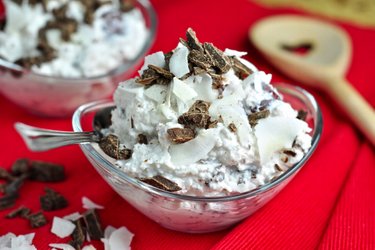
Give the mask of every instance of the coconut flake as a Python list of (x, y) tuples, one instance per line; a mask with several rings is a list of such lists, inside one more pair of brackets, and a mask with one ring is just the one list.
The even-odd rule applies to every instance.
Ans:
[(232, 123), (236, 126), (237, 130), (237, 134), (239, 138), (240, 143), (245, 147), (249, 147), (251, 140), (251, 128), (249, 124), (247, 116), (244, 110), (244, 109), (239, 106), (219, 106), (218, 108), (218, 112), (219, 116), (221, 116), (225, 125), (228, 126)]
[(134, 237), (134, 234), (129, 231), (126, 227), (120, 227), (111, 234), (108, 240), (108, 245), (109, 243), (110, 250), (115, 250), (120, 249), (125, 250), (130, 249), (130, 245), (133, 237)]
[(78, 212), (74, 212), (74, 213), (64, 216), (63, 219), (73, 221), (75, 221), (81, 218), (83, 216)]
[(72, 246), (68, 244), (60, 243), (52, 243), (48, 245), (50, 246), (50, 247), (63, 250), (74, 250), (76, 249)]
[(172, 83), (172, 93), (180, 100), (185, 103), (190, 100), (196, 97), (197, 95), (197, 94), (193, 88), (192, 88), (187, 84), (175, 77), (174, 76)]
[(205, 130), (202, 130), (197, 137), (189, 141), (181, 144), (171, 145), (169, 149), (169, 152), (171, 156), (171, 161), (176, 165), (186, 165), (194, 163), (202, 159), (207, 158), (208, 153), (213, 149), (216, 143), (217, 131), (216, 129), (209, 129)]
[(82, 196), (82, 200), (83, 208), (88, 209), (104, 209), (104, 206), (94, 203), (93, 201), (88, 198), (84, 196), (83, 198)]
[(248, 54), (247, 52), (243, 52), (230, 49), (226, 48), (224, 52), (224, 55), (229, 56), (233, 56), (238, 57), (238, 58)]
[(0, 237), (0, 249), (3, 250), (13, 250), (11, 249), (18, 250), (36, 250), (36, 248), (32, 243), (35, 233), (31, 233), (29, 234), (16, 236), (16, 235), (12, 233), (8, 233)]
[(165, 66), (165, 57), (163, 52), (159, 51), (159, 52), (154, 53), (145, 57), (144, 61), (144, 65), (142, 67), (138, 72), (139, 72), (139, 75), (142, 75), (144, 70), (146, 70), (150, 64), (162, 68), (166, 67)]
[(53, 223), (52, 225), (51, 232), (61, 238), (64, 238), (72, 234), (76, 226), (75, 224), (68, 220), (60, 218), (55, 216), (53, 219)]
[(160, 104), (161, 103), (166, 99), (168, 88), (169, 87), (165, 85), (155, 84), (151, 86), (144, 91), (145, 96)]
[(96, 250), (96, 248), (92, 245), (87, 245), (89, 246), (85, 246), (81, 249), (84, 250)]
[(217, 99), (218, 95), (218, 90), (212, 88), (212, 80), (211, 76), (205, 73), (197, 76), (192, 76), (187, 79), (187, 81), (191, 82), (191, 84), (197, 94), (197, 98), (194, 99), (198, 100), (203, 100), (211, 102)]
[(171, 74), (172, 73), (178, 78), (180, 78), (190, 72), (188, 64), (188, 59), (189, 49), (184, 46), (178, 46), (173, 53), (172, 57), (171, 55), (169, 66)]
[(308, 125), (305, 122), (295, 118), (292, 119), (287, 117), (270, 117), (263, 119), (259, 120), (257, 125), (255, 127), (255, 135), (257, 139), (258, 149), (260, 157), (260, 161), (262, 165), (266, 163), (271, 157), (274, 153), (282, 149), (287, 149), (292, 147), (293, 142), (298, 134), (309, 131)]

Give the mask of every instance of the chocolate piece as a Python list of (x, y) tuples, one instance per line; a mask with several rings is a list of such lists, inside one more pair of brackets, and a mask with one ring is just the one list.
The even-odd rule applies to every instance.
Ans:
[(167, 79), (172, 80), (172, 79), (174, 75), (170, 72), (162, 68), (150, 64), (149, 66), (148, 64), (148, 68), (153, 70), (158, 74), (163, 77)]
[(111, 134), (101, 139), (99, 143), (100, 148), (109, 156), (111, 157), (119, 160), (128, 159), (131, 157), (132, 151), (129, 149), (123, 148), (125, 149), (120, 149), (120, 144), (118, 138), (114, 135)]
[(236, 133), (237, 132), (237, 128), (234, 123), (230, 123), (228, 126), (228, 127), (232, 132)]
[(148, 144), (148, 140), (146, 136), (143, 134), (139, 134), (137, 139), (138, 143), (143, 144)]
[(178, 123), (192, 127), (205, 128), (209, 125), (210, 117), (208, 113), (208, 111), (210, 104), (207, 102), (201, 100), (197, 100), (192, 106), (189, 110), (189, 111), (181, 115), (178, 119)]
[(123, 0), (119, 1), (120, 3), (120, 10), (123, 12), (127, 12), (133, 9), (134, 9), (135, 5), (134, 0)]
[(83, 227), (84, 222), (82, 218), (79, 219), (73, 222), (76, 226), (71, 236), (72, 238), (72, 240), (68, 243), (76, 249), (81, 249), (85, 240), (86, 234), (86, 230), (84, 226)]
[(146, 183), (150, 185), (158, 188), (163, 190), (173, 192), (181, 190), (181, 189), (176, 183), (171, 181), (160, 175), (158, 175), (151, 178), (144, 178), (140, 179), (141, 181)]
[(26, 218), (28, 217), (30, 213), (30, 209), (24, 206), (21, 206), (16, 209), (12, 211), (6, 215), (6, 218), (12, 218), (19, 217)]
[(15, 178), (4, 168), (0, 167), (0, 179), (3, 179), (9, 181), (13, 180)]
[(46, 224), (47, 224), (47, 220), (43, 213), (40, 211), (38, 212), (30, 215), (26, 218), (29, 220), (31, 228), (37, 228), (42, 226)]
[(99, 221), (98, 216), (95, 210), (94, 209), (90, 209), (84, 213), (84, 217), (83, 218), (86, 225), (86, 228), (87, 232), (91, 239), (98, 240), (100, 240), (103, 236), (103, 232), (102, 227)]
[(166, 66), (166, 70), (169, 70), (169, 66), (170, 58), (172, 57), (173, 53), (172, 51), (169, 52), (164, 54), (165, 62)]
[(1, 197), (0, 198), (0, 211), (11, 207), (14, 206), (15, 202), (19, 195), (17, 194), (19, 193), (14, 193), (12, 194), (7, 194)]
[(142, 76), (136, 79), (136, 82), (145, 85), (150, 85), (155, 84), (157, 79), (160, 78), (160, 74), (159, 76), (156, 71), (150, 68), (144, 70)]
[(203, 52), (204, 50), (202, 45), (199, 41), (194, 30), (190, 28), (189, 27), (186, 33), (187, 43), (189, 47), (193, 50), (197, 50)]
[(109, 107), (102, 109), (95, 113), (94, 120), (94, 130), (96, 131), (100, 131), (100, 130), (105, 128), (109, 128), (112, 123), (112, 112), (115, 108), (114, 105), (113, 107)]
[(44, 182), (56, 182), (61, 181), (65, 179), (65, 175), (64, 168), (62, 165), (46, 162), (40, 161), (31, 161), (30, 166), (30, 179), (32, 180)]
[(264, 110), (253, 113), (249, 115), (248, 114), (249, 125), (250, 123), (251, 127), (254, 127), (258, 122), (258, 120), (268, 117), (270, 115), (270, 111), (266, 109)]
[(289, 156), (295, 157), (296, 156), (296, 152), (295, 152), (291, 150), (283, 150), (283, 153)]
[(18, 194), (18, 192), (20, 188), (23, 184), (25, 179), (26, 179), (28, 175), (27, 174), (23, 174), (23, 175), (16, 178), (10, 182), (6, 185), (5, 185), (4, 189), (4, 193), (10, 195), (14, 194)]
[(40, 202), (41, 206), (44, 211), (52, 211), (64, 208), (68, 206), (68, 203), (66, 199), (59, 193), (50, 188), (45, 188), (45, 195), (40, 197)]
[(230, 61), (233, 69), (234, 70), (236, 75), (242, 80), (246, 78), (249, 75), (253, 73), (254, 72), (245, 65), (236, 57), (230, 57)]
[(204, 46), (203, 44), (206, 53), (210, 58), (213, 63), (214, 66), (218, 68), (221, 73), (225, 73), (228, 72), (231, 67), (229, 62), (229, 58), (223, 54), (223, 52), (217, 48), (211, 43), (204, 43)]
[(194, 65), (205, 70), (206, 72), (213, 64), (211, 58), (204, 54), (204, 52), (196, 50), (191, 50), (189, 53), (188, 57), (188, 61)]
[(274, 164), (274, 166), (276, 170), (281, 172), (282, 171), (284, 170), (277, 164)]
[(194, 138), (196, 135), (194, 130), (190, 128), (171, 128), (167, 130), (168, 135), (170, 140), (175, 143), (183, 143), (188, 141)]
[(301, 109), (297, 111), (299, 112), (298, 113), (296, 118), (301, 120), (304, 121), (306, 120), (308, 114), (309, 113)]
[(24, 158), (22, 158), (17, 160), (12, 164), (11, 171), (13, 175), (18, 176), (28, 172), (29, 171), (29, 167), (30, 163), (28, 159)]
[(6, 25), (6, 19), (4, 18), (2, 19), (0, 19), (0, 30), (3, 31)]

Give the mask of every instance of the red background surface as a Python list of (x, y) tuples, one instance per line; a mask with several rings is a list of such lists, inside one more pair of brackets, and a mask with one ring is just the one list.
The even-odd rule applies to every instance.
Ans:
[[(326, 95), (311, 88), (306, 87), (317, 99), (322, 109), (324, 120), (323, 136), (316, 152), (295, 178), (277, 197), (256, 213), (233, 228), (216, 233), (196, 235), (174, 232), (161, 227), (138, 212), (117, 195), (101, 178), (91, 166), (77, 146), (71, 146), (42, 153), (32, 153), (27, 150), (23, 142), (13, 128), (13, 124), (18, 121), (33, 125), (52, 129), (71, 130), (71, 119), (49, 119), (32, 116), (0, 95), (0, 126), (2, 146), (0, 146), (0, 166), (9, 168), (16, 159), (22, 157), (57, 162), (65, 165), (68, 178), (65, 182), (48, 185), (66, 196), (70, 204), (68, 208), (55, 212), (46, 212), (47, 218), (52, 221), (53, 216), (62, 216), (75, 211), (83, 211), (80, 197), (85, 196), (106, 207), (99, 214), (104, 225), (125, 226), (136, 235), (131, 245), (133, 249), (305, 249), (375, 249), (375, 159), (374, 148), (360, 135), (333, 101)], [(220, 48), (229, 48), (249, 52), (247, 58), (261, 69), (272, 73), (274, 82), (286, 82), (301, 85), (280, 73), (263, 59), (247, 40), (247, 33), (252, 24), (261, 18), (276, 14), (289, 13), (306, 14), (290, 9), (277, 10), (264, 8), (246, 0), (218, 1), (211, 0), (201, 1), (197, 0), (181, 1), (155, 0), (153, 3), (159, 18), (159, 25), (156, 40), (151, 52), (162, 50), (169, 51), (175, 47), (179, 37), (183, 37), (186, 29), (190, 26), (196, 31), (200, 40), (213, 42)], [(335, 22), (351, 34), (354, 54), (347, 77), (352, 85), (375, 107), (375, 76), (372, 61), (375, 55), (375, 30), (367, 28), (363, 28), (345, 23)], [(50, 233), (50, 224), (38, 229), (31, 229), (25, 220), (19, 219), (8, 220), (3, 218), (10, 210), (0, 211), (0, 235), (10, 232), (21, 234), (36, 232), (34, 242), (38, 249), (48, 249), (48, 243), (67, 242)], [(21, 190), (21, 196), (16, 206), (23, 204), (35, 211), (41, 209), (38, 200), (43, 191), (45, 183), (27, 182)], [(93, 242), (98, 249), (102, 249), (102, 243)]]

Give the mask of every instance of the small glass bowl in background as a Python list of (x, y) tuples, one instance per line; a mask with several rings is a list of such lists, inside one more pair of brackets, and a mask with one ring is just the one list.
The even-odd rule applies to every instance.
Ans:
[(148, 29), (148, 36), (139, 54), (132, 60), (125, 62), (107, 74), (96, 77), (84, 78), (68, 78), (48, 76), (38, 74), (24, 70), (17, 65), (4, 61), (0, 59), (0, 92), (7, 98), (20, 106), (37, 115), (49, 117), (68, 117), (82, 104), (106, 98), (111, 96), (118, 83), (130, 77), (135, 71), (153, 43), (156, 35), (157, 21), (156, 14), (151, 4), (148, 0), (135, 1), (135, 7), (140, 9), (145, 20), (146, 26)]
[[(322, 116), (318, 105), (312, 95), (300, 88), (285, 84), (278, 84), (277, 87), (280, 93), (284, 96), (284, 100), (290, 103), (296, 109), (302, 109), (308, 112), (306, 120), (312, 129), (312, 145), (301, 161), (296, 164), (271, 182), (256, 189), (239, 194), (221, 197), (200, 197), (183, 195), (169, 192), (156, 188), (129, 176), (124, 172), (115, 166), (115, 160), (109, 157), (100, 149), (96, 143), (81, 144), (80, 147), (88, 159), (99, 173), (113, 189), (129, 203), (150, 218), (164, 227), (174, 230), (192, 233), (203, 233), (216, 231), (224, 229), (240, 221), (255, 212), (280, 192), (302, 167), (313, 153), (319, 141), (322, 131)], [(112, 102), (94, 102), (80, 107), (74, 114), (72, 119), (74, 132), (80, 132), (93, 130), (93, 118), (95, 113), (104, 108), (114, 106)]]

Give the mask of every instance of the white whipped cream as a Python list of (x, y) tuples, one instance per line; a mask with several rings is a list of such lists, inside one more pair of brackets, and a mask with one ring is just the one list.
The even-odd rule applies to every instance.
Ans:
[[(282, 101), (277, 91), (270, 85), (271, 75), (257, 70), (242, 81), (234, 72), (231, 68), (224, 76), (224, 89), (221, 93), (212, 87), (212, 78), (207, 73), (192, 75), (185, 79), (174, 78), (168, 86), (155, 84), (147, 88), (131, 79), (120, 84), (113, 97), (117, 108), (113, 111), (111, 132), (116, 135), (125, 147), (134, 150), (130, 159), (117, 161), (118, 167), (133, 177), (144, 178), (160, 175), (178, 184), (182, 189), (180, 193), (194, 195), (215, 196), (248, 191), (269, 182), (300, 160), (311, 146), (311, 138), (308, 134), (311, 130), (305, 122), (296, 118), (297, 112), (289, 104)], [(222, 119), (215, 128), (204, 129), (196, 128), (196, 138), (181, 144), (175, 144), (168, 138), (167, 129), (172, 128), (183, 128), (178, 122), (178, 117), (188, 110), (197, 99), (210, 102), (209, 115), (215, 119)], [(186, 73), (186, 47), (180, 43), (175, 50), (175, 59), (171, 58), (169, 68), (181, 76)], [(265, 105), (270, 112), (269, 117), (259, 120), (257, 125), (251, 128), (247, 117), (253, 109)], [(141, 74), (149, 64), (165, 67), (164, 53), (158, 52), (145, 57), (145, 64), (140, 71)], [(243, 63), (253, 69), (254, 65), (240, 58), (244, 53), (226, 49), (225, 55), (238, 57)], [(144, 134), (148, 139), (148, 145), (137, 143), (138, 134)], [(286, 156), (282, 150), (292, 150), (296, 156)], [(237, 129), (235, 133), (227, 127), (233, 122)]]
[(119, 12), (116, 0), (113, 4), (103, 5), (96, 10), (92, 25), (84, 24), (84, 6), (78, 1), (49, 0), (47, 6), (47, 11), (43, 10), (42, 4), (29, 5), (25, 0), (21, 6), (10, 0), (5, 0), (7, 21), (4, 31), (0, 31), (0, 56), (9, 61), (14, 62), (21, 58), (37, 56), (40, 52), (36, 49), (38, 42), (38, 32), (49, 21), (53, 19), (52, 10), (60, 7), (64, 4), (68, 5), (66, 16), (78, 21), (78, 29), (67, 42), (60, 39), (60, 31), (56, 29), (47, 31), (47, 39), (49, 43), (57, 52), (57, 57), (51, 61), (43, 63), (39, 66), (33, 65), (31, 70), (37, 73), (50, 76), (56, 76), (70, 78), (93, 77), (108, 73), (127, 61), (135, 59), (143, 47), (148, 37), (148, 30), (141, 12), (137, 7), (127, 12)]

